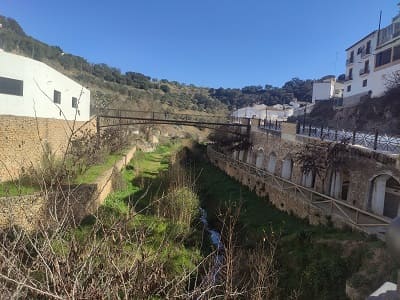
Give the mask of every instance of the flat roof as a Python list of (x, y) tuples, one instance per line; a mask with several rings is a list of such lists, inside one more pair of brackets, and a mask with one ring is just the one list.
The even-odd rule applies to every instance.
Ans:
[(347, 51), (352, 48), (356, 45), (363, 41), (364, 40), (375, 34), (378, 31), (376, 30), (372, 32), (361, 39), (355, 43), (353, 44), (344, 51)]

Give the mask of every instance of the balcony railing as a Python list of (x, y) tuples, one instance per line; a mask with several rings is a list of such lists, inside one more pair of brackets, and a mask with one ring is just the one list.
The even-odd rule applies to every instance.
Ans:
[(370, 72), (369, 68), (364, 68), (362, 69), (361, 69), (359, 73), (360, 75), (369, 74)]
[(348, 81), (353, 80), (353, 76), (351, 75), (352, 76), (347, 76), (345, 77), (345, 81)]

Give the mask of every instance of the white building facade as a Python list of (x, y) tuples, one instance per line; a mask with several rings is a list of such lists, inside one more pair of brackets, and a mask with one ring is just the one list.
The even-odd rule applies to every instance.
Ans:
[(249, 107), (240, 108), (232, 113), (231, 116), (239, 118), (244, 118), (265, 119), (273, 121), (285, 121), (289, 117), (293, 115), (294, 111), (294, 107), (290, 105), (282, 105), (278, 104), (273, 106), (269, 106), (263, 104), (259, 105), (256, 105)]
[(380, 30), (374, 31), (347, 49), (346, 76), (343, 99), (343, 106), (351, 106), (357, 104), (364, 97), (379, 97), (383, 95), (387, 89), (390, 80), (394, 74), (400, 71), (400, 14), (392, 19), (392, 24)]
[(312, 99), (312, 103), (315, 103), (317, 101), (322, 101), (329, 100), (335, 98), (342, 98), (343, 96), (343, 91), (344, 87), (343, 83), (339, 82), (334, 78), (329, 78), (323, 80), (315, 81), (313, 84)]
[(90, 91), (74, 81), (45, 64), (41, 62), (25, 57), (0, 50), (0, 115), (7, 115), (31, 117), (83, 121), (88, 121), (90, 118)]

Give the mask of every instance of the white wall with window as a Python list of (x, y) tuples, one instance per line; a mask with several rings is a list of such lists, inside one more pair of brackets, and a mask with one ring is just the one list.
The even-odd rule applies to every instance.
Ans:
[(379, 97), (383, 95), (387, 89), (387, 82), (393, 74), (400, 71), (400, 13), (393, 20), (391, 24), (379, 30), (374, 31), (362, 39), (346, 49), (347, 54), (346, 67), (346, 77), (343, 101), (343, 106), (350, 106), (359, 103), (361, 97), (368, 95), (372, 97)]
[(90, 91), (74, 81), (43, 63), (29, 58), (14, 54), (0, 51), (0, 115), (8, 115), (32, 117), (61, 119), (83, 121), (88, 121), (90, 118)]

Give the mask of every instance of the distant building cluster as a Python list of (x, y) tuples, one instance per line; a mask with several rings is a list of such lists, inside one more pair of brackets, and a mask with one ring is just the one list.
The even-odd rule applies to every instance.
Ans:
[(294, 115), (300, 111), (298, 110), (303, 110), (302, 106), (298, 101), (293, 101), (288, 104), (283, 104), (285, 105), (277, 104), (272, 106), (268, 106), (263, 104), (250, 106), (238, 109), (233, 112), (231, 116), (239, 118), (251, 118), (275, 121), (286, 121), (290, 117)]

